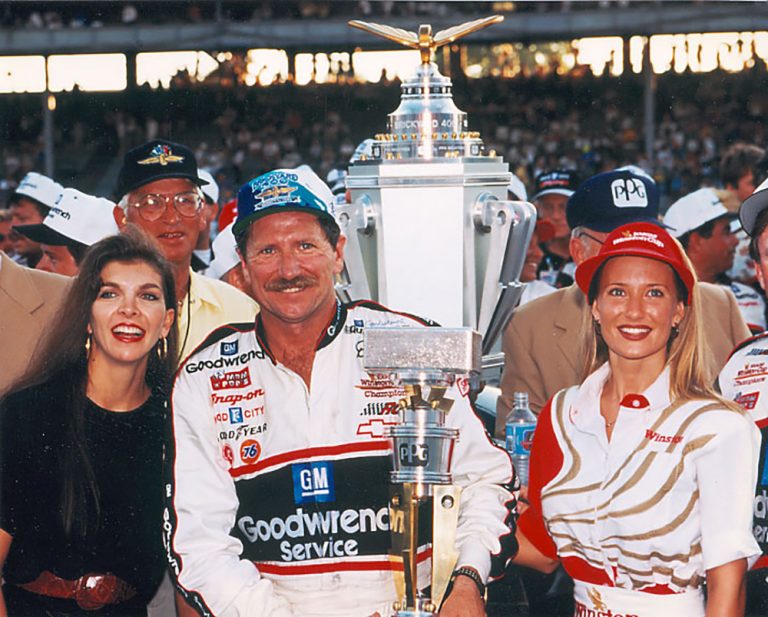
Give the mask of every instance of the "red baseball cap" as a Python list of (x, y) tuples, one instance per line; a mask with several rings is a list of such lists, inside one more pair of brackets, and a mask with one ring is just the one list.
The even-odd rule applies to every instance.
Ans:
[(593, 278), (599, 267), (610, 258), (621, 256), (638, 256), (658, 260), (670, 265), (682, 281), (688, 292), (687, 304), (691, 303), (692, 291), (696, 278), (683, 255), (681, 246), (662, 228), (652, 223), (638, 222), (627, 224), (617, 228), (608, 235), (598, 254), (586, 260), (577, 267), (575, 274), (576, 281), (580, 289), (587, 295)]
[(222, 206), (218, 219), (218, 229), (223, 230), (233, 222), (237, 215), (237, 199), (233, 198)]

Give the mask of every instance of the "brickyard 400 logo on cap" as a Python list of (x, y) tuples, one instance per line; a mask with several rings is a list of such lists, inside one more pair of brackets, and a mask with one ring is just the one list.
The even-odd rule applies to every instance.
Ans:
[(233, 227), (234, 236), (239, 237), (243, 235), (252, 222), (264, 216), (283, 211), (303, 211), (312, 213), (335, 222), (334, 198), (330, 188), (308, 167), (293, 169), (277, 169), (257, 177), (241, 187), (237, 199), (237, 219)]
[(170, 163), (180, 163), (184, 161), (184, 157), (174, 154), (169, 144), (157, 144), (152, 150), (147, 158), (137, 161), (138, 165), (144, 165), (159, 164), (164, 167)]

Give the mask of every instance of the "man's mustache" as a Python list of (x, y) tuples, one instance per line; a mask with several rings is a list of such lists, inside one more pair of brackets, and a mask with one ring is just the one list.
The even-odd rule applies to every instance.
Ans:
[(278, 292), (297, 288), (302, 289), (316, 285), (316, 281), (315, 277), (301, 276), (289, 279), (284, 279), (284, 278), (271, 281), (265, 286), (268, 291), (276, 291)]

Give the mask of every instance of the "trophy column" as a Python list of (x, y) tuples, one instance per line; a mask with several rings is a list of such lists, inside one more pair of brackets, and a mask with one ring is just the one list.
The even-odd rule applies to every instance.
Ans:
[[(393, 470), (391, 474), (390, 525), (393, 558), (402, 562), (402, 577), (396, 576), (399, 600), (394, 606), (396, 617), (432, 617), (436, 615), (444, 596), (458, 557), (455, 544), (461, 489), (452, 483), (451, 464), (454, 446), (459, 436), (459, 430), (446, 425), (446, 419), (454, 402), (444, 395), (458, 375), (474, 379), (480, 371), (481, 341), (480, 334), (468, 328), (399, 328), (371, 327), (366, 329), (364, 363), (367, 371), (392, 374), (405, 386), (406, 396), (400, 403), (399, 424), (389, 429), (388, 435), (392, 440)], [(432, 567), (430, 593), (419, 588), (417, 572), (417, 550), (420, 544), (420, 516), (431, 516)]]

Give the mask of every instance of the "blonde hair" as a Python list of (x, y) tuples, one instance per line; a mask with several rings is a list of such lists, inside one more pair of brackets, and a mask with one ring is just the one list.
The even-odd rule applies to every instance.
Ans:
[[(703, 332), (701, 317), (702, 313), (699, 287), (693, 266), (685, 252), (681, 250), (682, 258), (688, 268), (694, 275), (694, 285), (690, 293), (689, 302), (684, 308), (684, 314), (678, 326), (678, 335), (669, 337), (666, 364), (670, 369), (669, 394), (672, 400), (716, 399), (730, 409), (740, 409), (735, 403), (722, 398), (715, 390), (713, 385), (717, 372), (712, 354)], [(596, 327), (590, 310), (586, 310), (584, 324), (586, 357), (584, 379), (608, 360), (608, 348)], [(591, 287), (597, 288), (602, 271), (602, 265), (595, 273)], [(685, 298), (679, 297), (680, 302)]]

